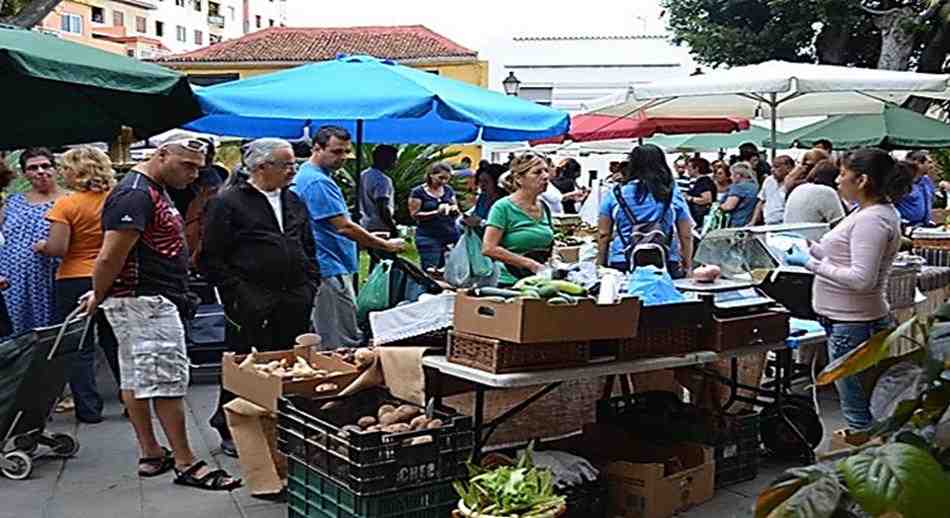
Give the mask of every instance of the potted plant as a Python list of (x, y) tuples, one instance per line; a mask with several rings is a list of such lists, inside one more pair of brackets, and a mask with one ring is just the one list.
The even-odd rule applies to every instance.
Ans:
[[(930, 318), (913, 318), (894, 330), (879, 333), (847, 355), (830, 364), (817, 378), (818, 385), (826, 385), (845, 377), (859, 374), (876, 366), (885, 368), (874, 384), (871, 394), (871, 411), (875, 421), (864, 445), (831, 455), (815, 465), (789, 470), (758, 496), (755, 512), (756, 518), (800, 517), (805, 518), (884, 516), (891, 518), (943, 518), (950, 513), (950, 371), (950, 305), (945, 304)], [(890, 358), (892, 350), (902, 340), (911, 340), (918, 348), (898, 358)]]
[(515, 465), (499, 465), (489, 470), (469, 463), (470, 479), (466, 482), (455, 482), (455, 489), (461, 497), (455, 515), (466, 518), (557, 518), (566, 512), (565, 498), (554, 493), (553, 476), (549, 470), (533, 466), (531, 458), (531, 446), (521, 452)]

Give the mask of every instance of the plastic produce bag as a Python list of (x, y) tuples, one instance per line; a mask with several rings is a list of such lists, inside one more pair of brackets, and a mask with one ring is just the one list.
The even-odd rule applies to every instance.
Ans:
[(457, 288), (496, 286), (500, 269), (493, 261), (482, 254), (482, 240), (472, 229), (466, 229), (456, 245), (449, 254), (446, 264), (444, 276), (446, 282)]
[(392, 266), (392, 260), (382, 260), (376, 266), (370, 275), (366, 283), (361, 289), (357, 298), (357, 315), (358, 321), (367, 321), (369, 312), (384, 310), (390, 308), (390, 273)]
[(630, 276), (626, 294), (640, 298), (644, 306), (649, 306), (683, 301), (686, 297), (676, 289), (670, 276), (666, 270), (651, 266), (640, 266), (635, 269)]

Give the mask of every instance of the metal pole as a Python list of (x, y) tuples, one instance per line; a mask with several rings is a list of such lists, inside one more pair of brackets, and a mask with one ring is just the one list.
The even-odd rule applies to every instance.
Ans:
[(776, 93), (770, 93), (770, 110), (771, 128), (770, 136), (771, 158), (770, 162), (774, 163), (776, 155), (777, 139), (777, 110), (778, 106)]
[[(354, 182), (355, 188), (355, 214), (353, 214), (353, 219), (358, 225), (361, 218), (361, 198), (360, 194), (362, 161), (362, 149), (364, 134), (364, 122), (361, 118), (356, 121), (356, 133), (355, 166)], [(355, 292), (359, 292), (359, 280), (360, 248), (357, 242), (357, 254), (358, 266), (357, 271), (354, 275), (353, 286)]]

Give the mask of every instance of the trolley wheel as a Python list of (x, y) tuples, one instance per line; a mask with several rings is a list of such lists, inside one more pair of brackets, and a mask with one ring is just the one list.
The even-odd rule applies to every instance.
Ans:
[(51, 434), (51, 439), (57, 443), (52, 448), (53, 453), (63, 457), (73, 457), (79, 450), (79, 445), (78, 441), (68, 434), (59, 433)]
[[(761, 437), (766, 448), (778, 456), (786, 458), (795, 458), (809, 453), (798, 437), (779, 412), (778, 406), (774, 403), (765, 408), (762, 413), (761, 428)], [(820, 443), (823, 437), (823, 426), (819, 417), (815, 412), (811, 401), (805, 398), (795, 397), (788, 397), (782, 403), (782, 412), (795, 426), (805, 439), (810, 450), (814, 450)]]
[(3, 460), (2, 473), (7, 477), (14, 480), (23, 480), (27, 478), (31, 475), (33, 468), (33, 462), (29, 455), (21, 451), (13, 451), (5, 454)]
[(21, 435), (14, 437), (12, 442), (15, 449), (21, 450), (29, 455), (31, 455), (35, 453), (38, 447), (38, 442), (31, 435)]

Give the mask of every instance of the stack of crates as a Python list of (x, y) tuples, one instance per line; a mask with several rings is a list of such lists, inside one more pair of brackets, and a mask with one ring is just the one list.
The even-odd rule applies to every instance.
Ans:
[(344, 429), (364, 416), (374, 416), (382, 404), (405, 405), (379, 389), (348, 396), (314, 400), (298, 396), (280, 398), (278, 405), (278, 447), (288, 456), (289, 468), (288, 502), (290, 518), (423, 518), (448, 516), (459, 500), (451, 483), (467, 476), (466, 462), (471, 458), (474, 435), (471, 418), (454, 413), (438, 412), (433, 416), (443, 421), (441, 428), (393, 434), (378, 432), (359, 432), (352, 428)]

